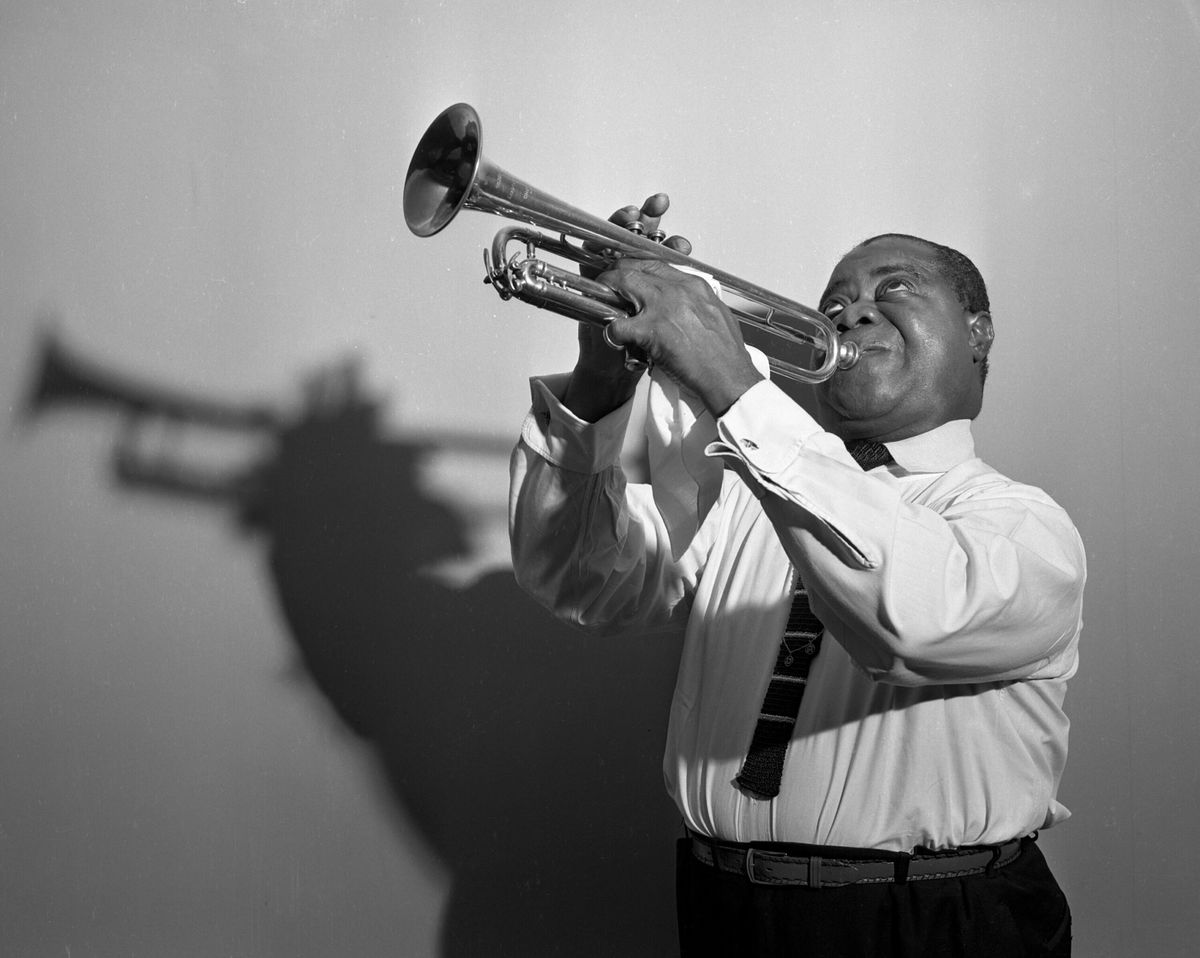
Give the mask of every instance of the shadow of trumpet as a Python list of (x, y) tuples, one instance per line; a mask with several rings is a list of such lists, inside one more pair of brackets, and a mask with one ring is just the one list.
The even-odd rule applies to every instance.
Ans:
[[(74, 354), (49, 333), (40, 342), (22, 416), (30, 422), (55, 411), (109, 412), (120, 419), (112, 467), (119, 488), (212, 504), (233, 513), (240, 529), (262, 539), (279, 612), (306, 673), (343, 725), (367, 745), (384, 776), (393, 810), (418, 831), (452, 878), (440, 949), (446, 958), (473, 955), (663, 956), (675, 953), (672, 844), (680, 826), (661, 784), (661, 749), (680, 642), (674, 633), (589, 641), (551, 619), (519, 591), (509, 571), (494, 571), (459, 589), (448, 586), (429, 569), (468, 553), (471, 532), (451, 498), (430, 494), (420, 477), (430, 456), (455, 447), (483, 456), (506, 456), (511, 444), (479, 436), (387, 437), (381, 430), (378, 402), (363, 394), (356, 367), (341, 363), (307, 380), (294, 413), (267, 404), (227, 403), (185, 394), (114, 372)], [(192, 429), (238, 437), (252, 445), (248, 461), (215, 465), (198, 456), (178, 434)]]

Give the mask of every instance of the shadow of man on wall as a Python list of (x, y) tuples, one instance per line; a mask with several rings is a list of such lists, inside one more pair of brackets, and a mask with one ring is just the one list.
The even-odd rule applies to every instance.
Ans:
[[(91, 366), (47, 337), (28, 413), (67, 403), (116, 409), (126, 415), (114, 462), (115, 478), (127, 488), (206, 500), (235, 510), (242, 527), (262, 539), (280, 611), (308, 675), (345, 726), (366, 743), (384, 773), (396, 812), (414, 826), (450, 873), (451, 886), (441, 934), (445, 956), (660, 956), (674, 954), (673, 841), (681, 826), (662, 787), (661, 753), (681, 637), (674, 633), (590, 639), (555, 621), (519, 590), (510, 572), (493, 572), (462, 588), (448, 586), (428, 569), (467, 551), (468, 531), (450, 500), (430, 496), (421, 482), (422, 463), (439, 445), (382, 436), (375, 403), (363, 398), (348, 367), (310, 380), (300, 414), (181, 395)], [(218, 469), (185, 464), (172, 440), (165, 452), (147, 442), (153, 419), (167, 420), (168, 428), (204, 426), (255, 434), (268, 450), (248, 468)], [(397, 929), (397, 953), (404, 953), (403, 929)]]
[(510, 572), (492, 572), (464, 589), (446, 587), (424, 570), (465, 550), (466, 532), (452, 507), (423, 493), (418, 480), (425, 447), (380, 438), (364, 409), (346, 406), (332, 416), (311, 416), (284, 431), (250, 520), (266, 531), (271, 572), (284, 618), (311, 678), (348, 727), (372, 746), (397, 802), (448, 868), (453, 880), (443, 929), (444, 955), (664, 955), (674, 952), (672, 841), (680, 827), (661, 783), (662, 746), (679, 640), (670, 634), (591, 640), (553, 620), (518, 589)]

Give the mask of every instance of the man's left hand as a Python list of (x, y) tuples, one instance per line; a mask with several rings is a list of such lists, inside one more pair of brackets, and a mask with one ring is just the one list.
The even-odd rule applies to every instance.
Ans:
[(755, 368), (745, 346), (736, 320), (704, 279), (677, 270), (662, 262), (629, 257), (619, 260), (617, 267), (597, 277), (635, 305), (638, 311), (628, 319), (617, 319), (607, 326), (607, 338), (615, 345), (635, 347), (683, 387), (696, 394), (716, 418), (721, 415), (749, 388), (765, 377)]

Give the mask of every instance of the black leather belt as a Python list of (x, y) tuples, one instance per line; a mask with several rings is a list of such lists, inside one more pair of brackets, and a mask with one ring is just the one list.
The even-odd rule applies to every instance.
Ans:
[(689, 831), (692, 854), (699, 861), (722, 871), (741, 875), (756, 884), (820, 888), (862, 883), (882, 883), (960, 877), (991, 872), (1012, 863), (1021, 853), (1024, 842), (1034, 838), (1016, 839), (996, 846), (975, 846), (936, 852), (917, 850), (911, 854), (822, 846), (753, 845), (716, 841)]

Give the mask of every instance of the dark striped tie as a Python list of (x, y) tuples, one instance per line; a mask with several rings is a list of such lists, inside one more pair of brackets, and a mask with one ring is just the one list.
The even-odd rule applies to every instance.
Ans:
[[(820, 647), (824, 627), (811, 609), (807, 591), (798, 576), (793, 600), (775, 664), (746, 757), (736, 780), (741, 789), (755, 798), (770, 799), (778, 795), (787, 746), (790, 742), (813, 660)], [(867, 470), (892, 461), (891, 455), (881, 443), (858, 439), (846, 445), (861, 467)]]

